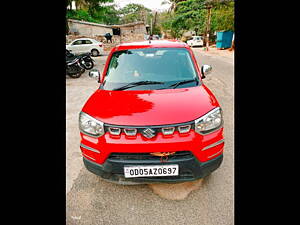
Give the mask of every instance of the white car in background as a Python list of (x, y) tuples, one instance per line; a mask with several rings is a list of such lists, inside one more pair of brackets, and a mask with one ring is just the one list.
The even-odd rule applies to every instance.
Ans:
[(187, 44), (191, 47), (197, 46), (201, 46), (202, 48), (203, 44), (203, 37), (201, 36), (192, 36), (192, 39), (187, 41)]
[(80, 38), (72, 41), (70, 44), (66, 45), (66, 49), (70, 51), (70, 52), (74, 54), (91, 53), (91, 55), (95, 57), (95, 56), (102, 55), (104, 51), (103, 48), (103, 43), (93, 39), (89, 38)]

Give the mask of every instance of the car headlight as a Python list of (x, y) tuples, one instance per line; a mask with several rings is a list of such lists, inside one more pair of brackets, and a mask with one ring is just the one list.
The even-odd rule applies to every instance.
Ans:
[(80, 112), (79, 119), (79, 127), (80, 131), (84, 133), (95, 137), (99, 137), (103, 135), (104, 133), (104, 129), (103, 122), (99, 121), (94, 118), (83, 112)]
[(223, 122), (222, 115), (222, 111), (220, 107), (217, 107), (195, 121), (195, 131), (200, 134), (207, 134), (213, 131), (218, 129), (222, 126)]

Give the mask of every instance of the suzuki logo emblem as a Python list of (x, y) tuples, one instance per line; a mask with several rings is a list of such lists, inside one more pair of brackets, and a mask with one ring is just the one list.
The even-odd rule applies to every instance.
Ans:
[(150, 139), (151, 138), (155, 136), (155, 131), (154, 130), (150, 128), (147, 128), (142, 131), (143, 136), (144, 136)]

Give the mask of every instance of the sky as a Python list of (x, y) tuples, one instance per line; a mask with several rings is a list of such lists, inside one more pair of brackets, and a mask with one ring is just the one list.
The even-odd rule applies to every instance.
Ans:
[(161, 3), (165, 0), (114, 0), (114, 2), (117, 6), (122, 7), (123, 7), (128, 4), (132, 3), (141, 4), (145, 6), (147, 8), (158, 11), (167, 10), (170, 6), (170, 4), (161, 5)]

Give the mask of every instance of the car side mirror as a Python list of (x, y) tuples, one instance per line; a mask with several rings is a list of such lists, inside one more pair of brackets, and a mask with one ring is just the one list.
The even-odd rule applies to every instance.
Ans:
[(94, 79), (98, 80), (98, 82), (99, 84), (102, 78), (101, 74), (98, 70), (94, 69), (92, 69), (91, 71), (90, 69), (89, 76), (90, 78), (94, 78)]
[(201, 71), (202, 77), (200, 78), (204, 79), (205, 78), (207, 74), (211, 73), (212, 69), (213, 68), (209, 65), (204, 65), (201, 67)]

